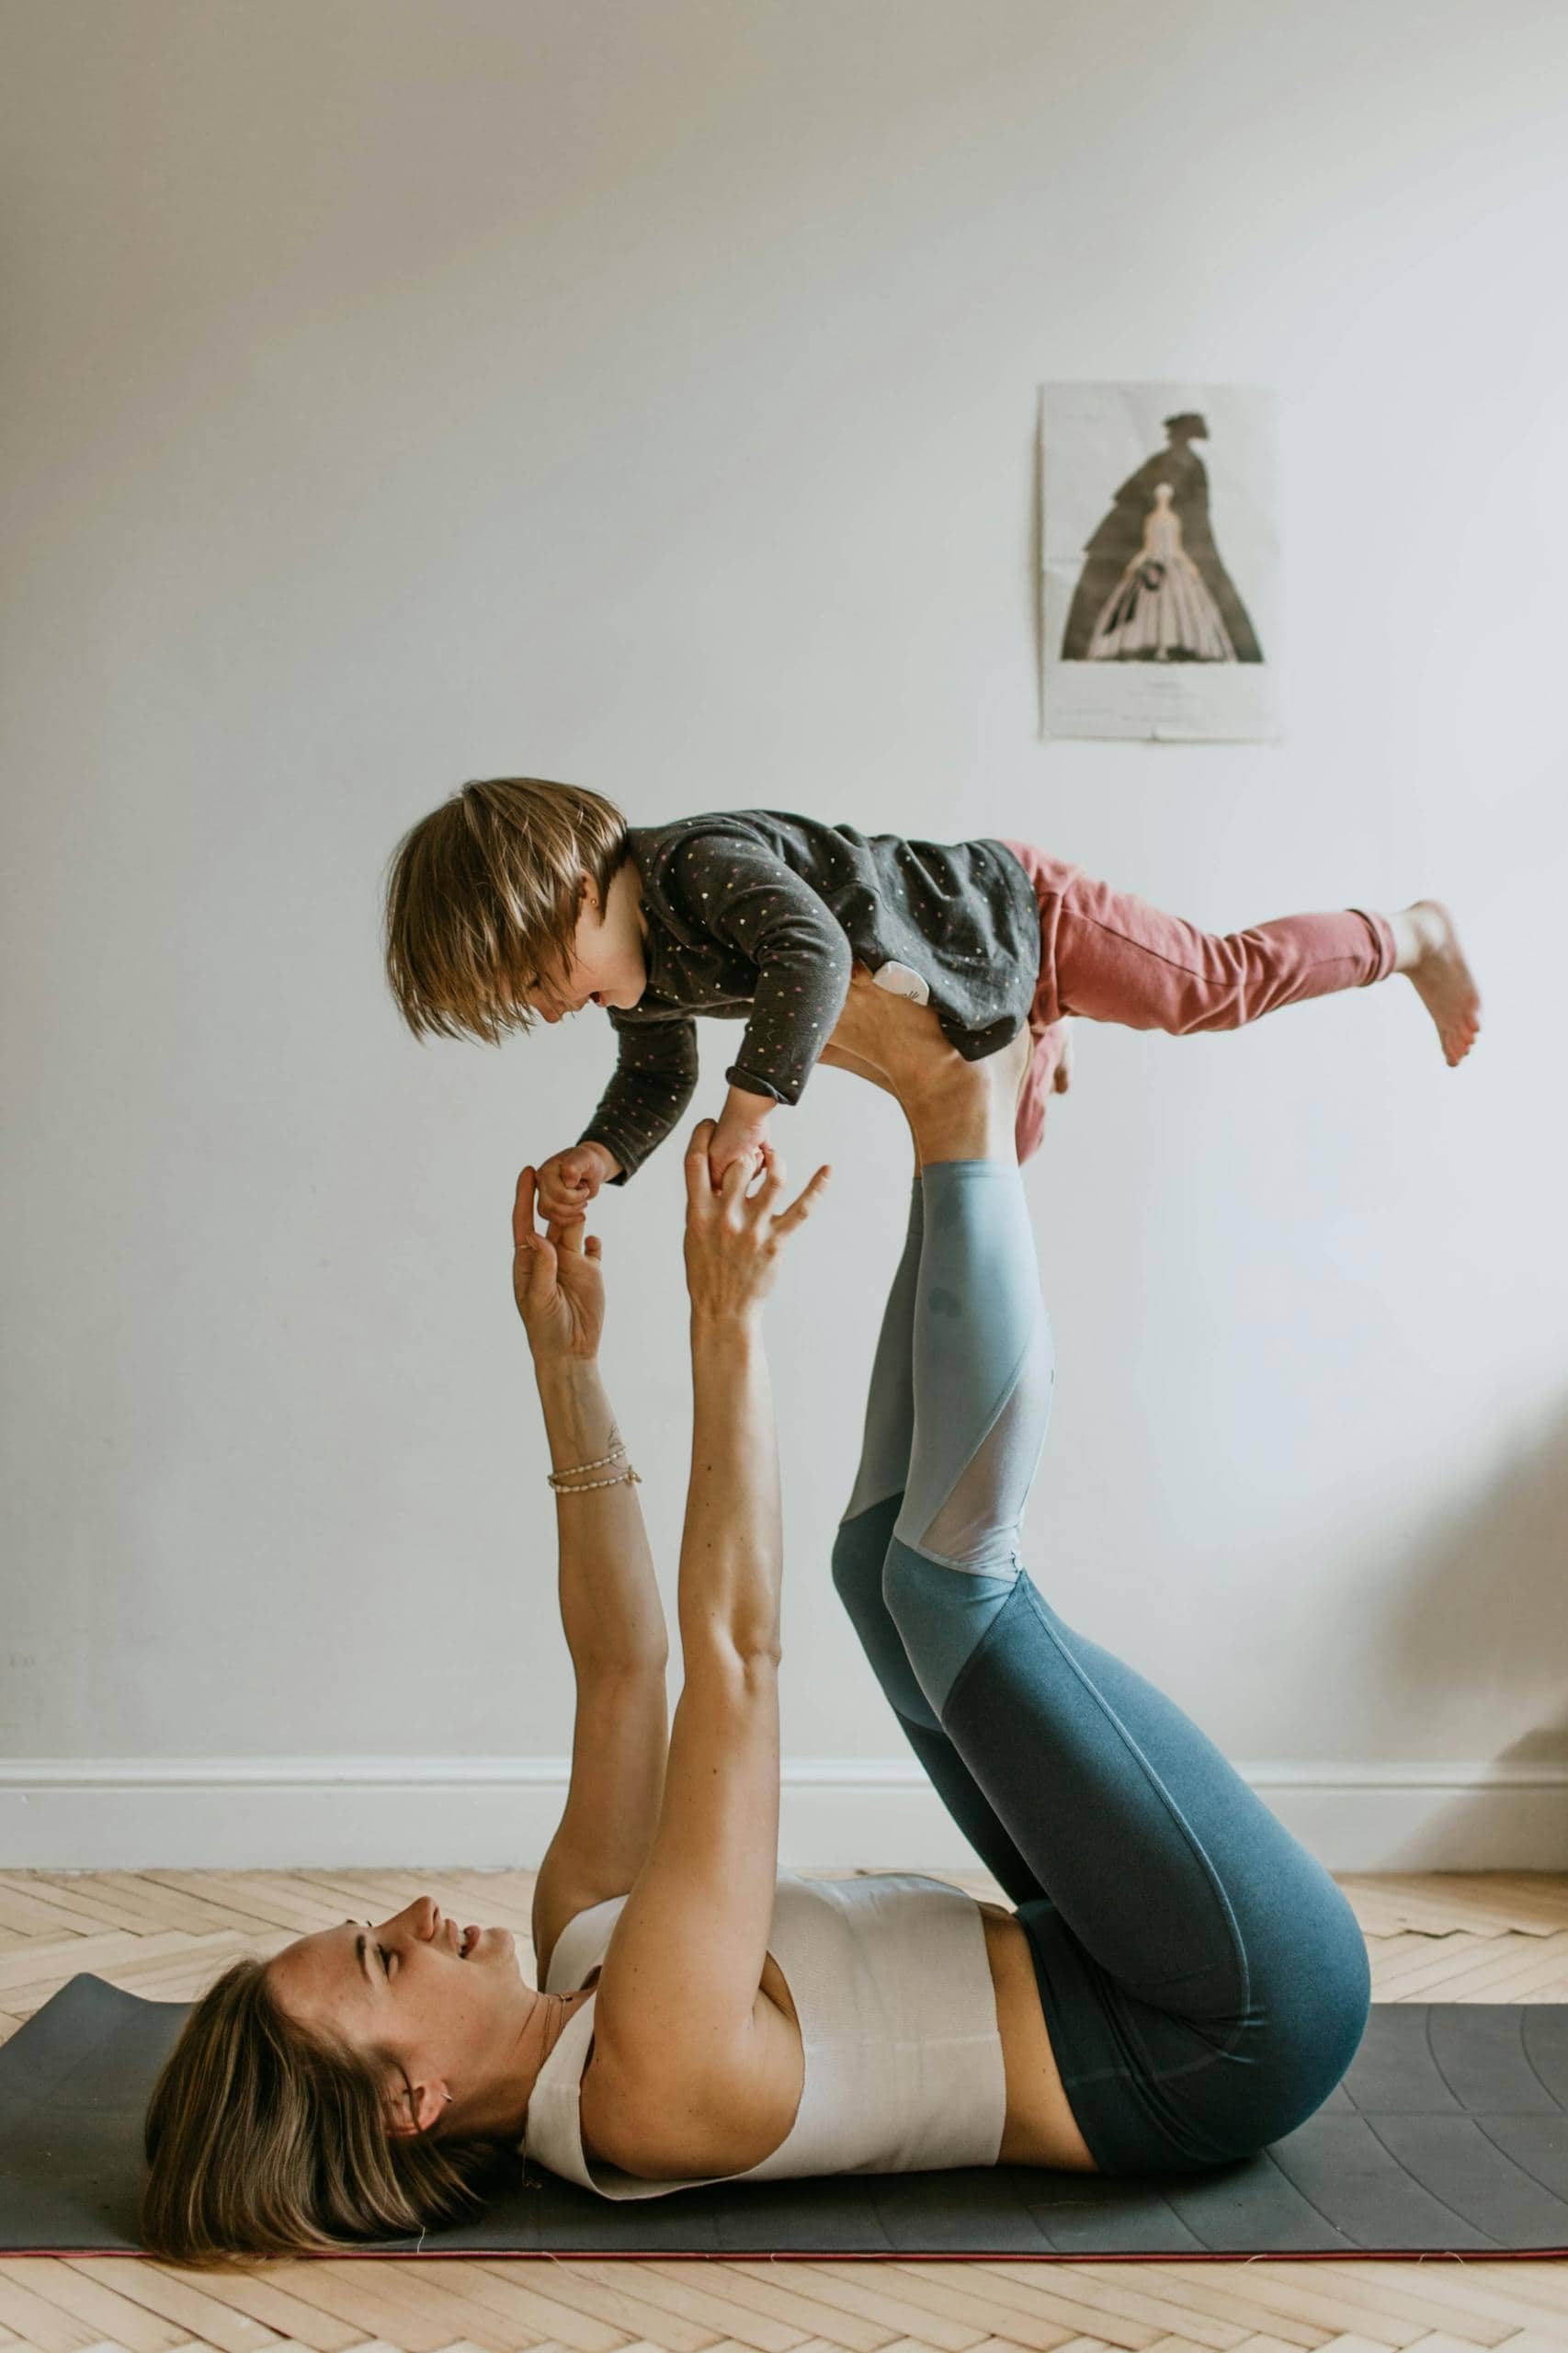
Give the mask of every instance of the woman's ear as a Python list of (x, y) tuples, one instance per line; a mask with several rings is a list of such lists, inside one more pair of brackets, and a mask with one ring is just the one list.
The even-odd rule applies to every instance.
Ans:
[(402, 2138), (413, 2137), (428, 2132), (438, 2123), (452, 2096), (441, 2084), (412, 2085), (405, 2077), (403, 2085), (390, 2103), (389, 2128), (394, 2136)]

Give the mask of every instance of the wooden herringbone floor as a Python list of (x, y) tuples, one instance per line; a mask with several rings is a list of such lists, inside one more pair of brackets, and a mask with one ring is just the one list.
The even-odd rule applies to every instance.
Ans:
[[(1535, 2262), (1019, 2264), (360, 2260), (278, 2264), (230, 2279), (127, 2258), (0, 2258), (0, 2345), (55, 2353), (178, 2353), (178, 2348), (314, 2348), (314, 2353), (1288, 2353), (1310, 2347), (1327, 2353), (1568, 2353), (1568, 2267)], [(298, 1934), (357, 1914), (389, 1913), (427, 1891), (453, 1915), (508, 1925), (528, 1957), (529, 1875), (520, 1872), (153, 1873), (0, 1873), (0, 2040), (74, 1974), (86, 1969), (152, 1998), (190, 1998), (239, 1953), (269, 1954)], [(1376, 2000), (1568, 2001), (1568, 1876), (1489, 1874), (1343, 1879), (1369, 1942)]]

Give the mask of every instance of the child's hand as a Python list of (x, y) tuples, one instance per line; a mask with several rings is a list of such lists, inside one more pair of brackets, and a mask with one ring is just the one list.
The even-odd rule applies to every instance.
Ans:
[(605, 1147), (596, 1142), (584, 1142), (554, 1154), (541, 1164), (537, 1173), (539, 1211), (548, 1222), (565, 1223), (582, 1218), (603, 1183), (619, 1172), (619, 1165)]
[(591, 1363), (597, 1356), (604, 1313), (604, 1288), (600, 1269), (601, 1245), (597, 1236), (585, 1235), (583, 1219), (551, 1225), (542, 1236), (536, 1230), (536, 1171), (525, 1166), (517, 1180), (513, 1209), (513, 1293), (536, 1362), (575, 1358)]
[(714, 1129), (708, 1148), (711, 1181), (716, 1190), (722, 1186), (726, 1168), (735, 1162), (744, 1162), (747, 1184), (762, 1166), (767, 1140), (767, 1120), (773, 1108), (772, 1098), (733, 1086), (729, 1090), (723, 1113)]

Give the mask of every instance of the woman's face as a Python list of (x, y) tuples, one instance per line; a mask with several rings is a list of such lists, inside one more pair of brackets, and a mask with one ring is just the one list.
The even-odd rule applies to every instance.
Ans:
[[(508, 2081), (515, 2082), (517, 2044), (539, 1997), (522, 1978), (512, 1936), (505, 1927), (460, 1928), (427, 1896), (379, 1923), (349, 1921), (297, 1939), (274, 1957), (267, 1972), (278, 2002), (300, 2024), (333, 2032), (358, 2049), (385, 2051), (396, 2063), (390, 2089), (396, 2124), (406, 2130), (411, 2118), (421, 2131), (443, 2122), (449, 2131), (501, 2130)], [(519, 2124), (526, 2100), (517, 2099)]]

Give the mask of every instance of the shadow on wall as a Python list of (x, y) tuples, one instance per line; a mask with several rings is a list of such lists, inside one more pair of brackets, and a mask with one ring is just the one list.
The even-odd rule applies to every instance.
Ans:
[(1544, 1434), (1519, 1442), (1469, 1506), (1446, 1516), (1415, 1563), (1385, 1631), (1391, 1663), (1403, 1688), (1430, 1694), (1432, 1739), (1423, 1754), (1476, 1754), (1464, 1741), (1464, 1723), (1471, 1713), (1506, 1723), (1511, 1714), (1522, 1729), (1494, 1756), (1498, 1766), (1525, 1769), (1519, 1789), (1478, 1790), (1444, 1810), (1439, 1833), (1445, 1851), (1475, 1857), (1465, 1869), (1568, 1869), (1568, 1786), (1554, 1790), (1525, 1787), (1528, 1768), (1568, 1766), (1568, 1407), (1566, 1403), (1549, 1416)]

